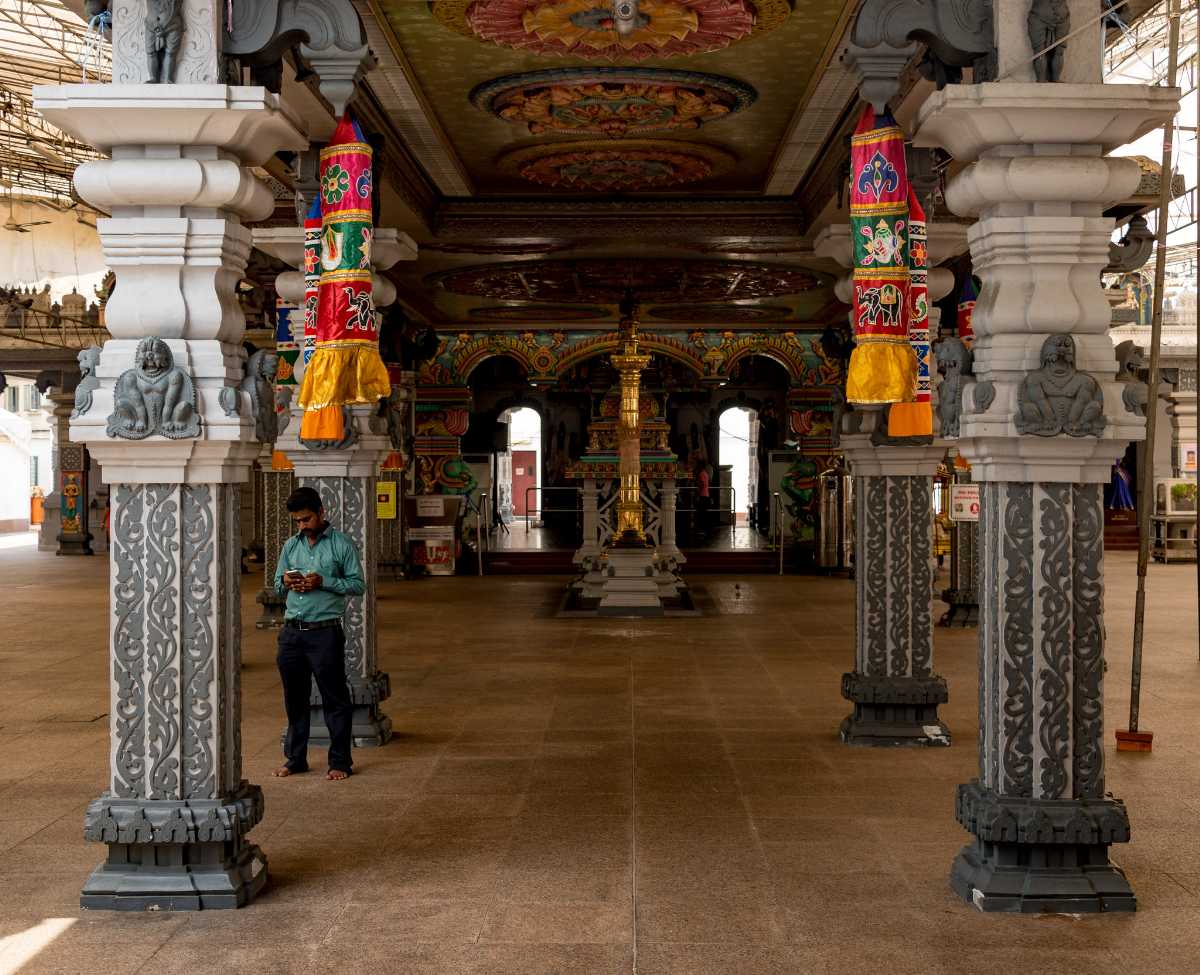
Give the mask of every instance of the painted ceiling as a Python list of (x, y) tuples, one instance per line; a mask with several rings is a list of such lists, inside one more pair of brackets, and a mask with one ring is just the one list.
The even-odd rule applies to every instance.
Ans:
[[(777, 153), (830, 44), (844, 22), (846, 0), (640, 0), (638, 20), (629, 34), (617, 32), (606, 0), (377, 0), (430, 116), (464, 169), (477, 196), (700, 192), (720, 195), (762, 193)], [(566, 138), (619, 142), (654, 135), (652, 146), (551, 148)]]

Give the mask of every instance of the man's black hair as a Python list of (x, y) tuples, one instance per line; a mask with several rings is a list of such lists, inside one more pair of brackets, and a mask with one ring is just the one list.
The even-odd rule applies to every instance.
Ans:
[(322, 512), (323, 504), (319, 494), (313, 487), (303, 486), (294, 490), (289, 496), (286, 503), (287, 511), (293, 513), (306, 510), (315, 513)]

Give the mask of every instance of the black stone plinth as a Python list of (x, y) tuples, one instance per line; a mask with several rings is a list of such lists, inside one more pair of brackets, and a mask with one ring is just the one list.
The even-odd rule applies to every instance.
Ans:
[(239, 841), (174, 844), (109, 844), (108, 860), (94, 871), (83, 888), (79, 902), (83, 909), (134, 911), (190, 911), (240, 908), (250, 902), (265, 886), (268, 877), (266, 857), (257, 846)]
[(1136, 898), (1122, 870), (1108, 859), (1109, 844), (1129, 841), (1129, 823), (1123, 803), (1116, 799), (1044, 800), (1000, 795), (976, 782), (959, 786), (956, 808), (956, 817), (976, 838), (956, 856), (949, 880), (955, 893), (981, 911), (1020, 913), (1077, 913), (1128, 912), (1136, 910)]
[(948, 604), (948, 609), (938, 621), (937, 625), (941, 627), (972, 627), (978, 625), (979, 608), (977, 592), (973, 589), (947, 589), (942, 592), (942, 600)]
[(282, 627), (286, 605), (286, 597), (281, 597), (272, 589), (263, 589), (256, 596), (256, 602), (262, 606), (262, 611), (255, 623), (256, 629), (272, 629)]
[[(350, 680), (349, 687), (354, 707), (352, 723), (353, 747), (381, 747), (391, 740), (393, 732), (392, 719), (381, 710), (381, 703), (390, 696), (390, 678), (387, 673), (378, 672), (366, 681)], [(314, 682), (310, 699), (310, 746), (329, 748), (330, 738), (324, 717), (320, 695)]]
[(59, 534), (56, 538), (58, 544), (57, 555), (64, 556), (90, 556), (94, 554), (91, 544), (94, 537), (91, 532), (80, 534)]
[(951, 745), (950, 731), (938, 716), (937, 707), (949, 699), (945, 679), (937, 676), (919, 678), (880, 676), (852, 672), (842, 675), (842, 696), (854, 704), (854, 711), (841, 724), (839, 733), (842, 741), (851, 745), (871, 747), (892, 747), (905, 746), (942, 747)]

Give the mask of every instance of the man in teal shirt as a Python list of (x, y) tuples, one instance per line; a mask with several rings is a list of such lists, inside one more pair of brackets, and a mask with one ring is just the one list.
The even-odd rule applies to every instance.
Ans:
[(345, 639), (342, 624), (346, 597), (362, 595), (366, 588), (357, 551), (349, 537), (328, 525), (319, 493), (311, 487), (298, 487), (289, 497), (286, 505), (298, 533), (286, 540), (279, 557), (274, 583), (277, 593), (286, 596), (285, 621), (278, 640), (277, 664), (282, 680), (288, 727), (284, 742), (285, 763), (273, 772), (281, 777), (308, 771), (307, 750), (310, 732), (310, 686), (316, 680), (330, 737), (327, 778), (340, 781), (351, 775), (351, 760), (353, 705), (344, 671)]

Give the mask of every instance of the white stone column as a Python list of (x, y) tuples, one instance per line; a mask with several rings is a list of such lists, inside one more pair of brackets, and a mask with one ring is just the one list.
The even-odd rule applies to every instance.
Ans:
[[(214, 84), (219, 57), (216, 30), (203, 30), (206, 10), (213, 28), (220, 21), (212, 6), (186, 3), (186, 54), (180, 66), (192, 84), (97, 84), (34, 88), (34, 106), (56, 126), (112, 156), (79, 166), (74, 183), (82, 198), (113, 215), (97, 221), (101, 244), (120, 284), (105, 312), (110, 338), (100, 357), (91, 402), (71, 421), (71, 439), (92, 451), (112, 487), (110, 636), (112, 692), (109, 788), (87, 808), (85, 836), (108, 845), (108, 859), (86, 882), (80, 901), (85, 908), (184, 910), (243, 906), (266, 881), (266, 858), (246, 837), (263, 813), (262, 790), (241, 778), (239, 495), (258, 451), (249, 395), (239, 389), (246, 360), (240, 344), (245, 324), (234, 292), (249, 253), (250, 233), (240, 221), (265, 218), (273, 209), (272, 193), (250, 172), (281, 148), (300, 149), (306, 144), (298, 123), (276, 96), (260, 88)], [(114, 32), (133, 30), (131, 7), (118, 8)], [(117, 58), (113, 75), (129, 66)]]
[(855, 669), (842, 677), (842, 695), (855, 706), (840, 728), (843, 742), (854, 745), (883, 746), (908, 745), (949, 746), (950, 731), (938, 717), (937, 708), (949, 699), (945, 680), (934, 671), (933, 656), (932, 479), (944, 454), (944, 445), (875, 445), (868, 434), (842, 436), (842, 447), (854, 478), (856, 615)]
[(674, 478), (661, 480), (660, 525), (660, 541), (658, 551), (659, 558), (671, 560), (677, 565), (685, 563), (687, 559), (677, 545), (676, 519), (677, 515), (678, 485)]
[(969, 234), (974, 268), (984, 284), (974, 317), (974, 379), (966, 384), (958, 445), (981, 486), (980, 777), (959, 787), (956, 817), (974, 838), (955, 861), (950, 882), (959, 895), (982, 911), (1079, 912), (1135, 909), (1135, 897), (1122, 871), (1109, 861), (1108, 845), (1129, 839), (1125, 805), (1105, 792), (1103, 764), (1103, 547), (1102, 486), (1128, 441), (1143, 437), (1144, 420), (1124, 407), (1109, 333), (1110, 311), (1098, 278), (1107, 261), (1113, 221), (1101, 215), (1106, 206), (1131, 194), (1140, 176), (1133, 161), (1103, 155), (1172, 117), (1179, 91), (1128, 85), (992, 83), (949, 87), (931, 96), (918, 114), (916, 144), (945, 146), (965, 168), (948, 186), (947, 205), (959, 215), (979, 217)]
[(598, 510), (599, 486), (594, 478), (583, 478), (581, 489), (582, 523), (582, 543), (573, 558), (575, 564), (587, 568), (591, 560), (597, 559), (601, 552), (599, 514)]

